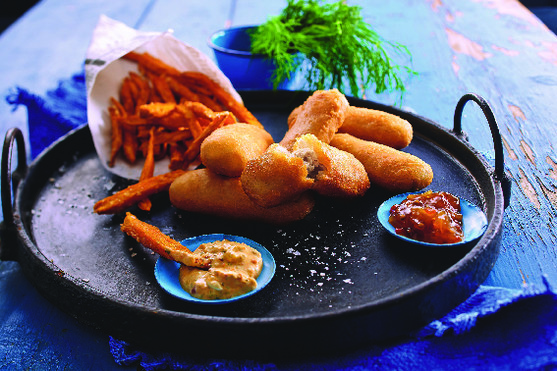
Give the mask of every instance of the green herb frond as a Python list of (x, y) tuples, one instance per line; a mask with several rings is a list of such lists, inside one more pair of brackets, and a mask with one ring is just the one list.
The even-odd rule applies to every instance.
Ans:
[(411, 54), (405, 46), (383, 39), (363, 20), (360, 7), (348, 5), (342, 1), (332, 3), (319, 0), (289, 0), (280, 15), (269, 18), (266, 22), (254, 29), (251, 35), (253, 53), (262, 54), (273, 60), (276, 67), (273, 77), (273, 83), (275, 88), (283, 81), (291, 77), (294, 72), (302, 69), (307, 70), (305, 77), (310, 88), (315, 89), (336, 88), (343, 92), (359, 97), (368, 87), (375, 86), (375, 93), (397, 90), (403, 93), (405, 89), (402, 74), (411, 75), (416, 73), (409, 67), (395, 64), (388, 53), (393, 53), (411, 58)]

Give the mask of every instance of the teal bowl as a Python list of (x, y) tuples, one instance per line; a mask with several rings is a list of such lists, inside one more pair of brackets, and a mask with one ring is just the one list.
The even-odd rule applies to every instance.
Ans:
[[(221, 71), (229, 78), (235, 89), (240, 90), (269, 90), (273, 89), (273, 84), (271, 79), (275, 69), (275, 65), (272, 61), (261, 54), (251, 54), (251, 39), (248, 31), (255, 28), (255, 26), (245, 26), (243, 27), (234, 27), (217, 31), (209, 39), (208, 43), (214, 53), (217, 64)], [(283, 88), (286, 82), (282, 82), (277, 88)]]

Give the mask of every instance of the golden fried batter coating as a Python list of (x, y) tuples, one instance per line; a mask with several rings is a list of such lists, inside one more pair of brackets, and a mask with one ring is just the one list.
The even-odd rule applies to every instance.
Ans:
[(310, 213), (314, 206), (314, 201), (310, 194), (304, 193), (294, 201), (270, 208), (264, 208), (257, 205), (245, 194), (242, 188), (239, 177), (231, 178), (218, 175), (205, 168), (187, 172), (175, 180), (170, 187), (169, 194), (171, 203), (176, 207), (183, 210), (233, 219), (268, 222), (274, 224), (284, 224), (303, 219)]
[(331, 145), (338, 148), (353, 154), (364, 166), (368, 174), (371, 183), (394, 192), (405, 192), (423, 189), (431, 183), (433, 179), (433, 172), (430, 165), (414, 155), (377, 143), (360, 139), (348, 134), (342, 133), (335, 135), (331, 142)]
[(401, 149), (409, 145), (413, 137), (413, 128), (409, 122), (395, 115), (383, 111), (351, 106), (347, 111), (343, 125), (338, 130), (339, 133), (348, 133), (358, 138), (386, 145), (396, 149)]
[[(345, 118), (343, 124), (338, 130), (339, 133), (347, 133), (361, 139), (367, 140), (386, 145), (397, 149), (401, 149), (409, 145), (413, 137), (413, 128), (409, 122), (395, 115), (383, 111), (370, 109), (361, 107), (349, 106), (345, 113)], [(297, 106), (290, 114), (288, 118), (288, 126), (291, 127), (302, 109), (302, 106)]]
[(248, 162), (246, 167), (240, 178), (242, 186), (245, 192), (253, 202), (262, 207), (272, 207), (293, 200), (306, 190), (310, 189), (313, 183), (313, 179), (308, 178), (308, 171), (304, 162), (301, 158), (295, 156), (282, 146), (274, 142), (261, 156)]
[(370, 188), (370, 182), (366, 171), (362, 163), (351, 154), (347, 152), (331, 146), (319, 140), (312, 134), (306, 134), (299, 137), (294, 144), (292, 152), (295, 156), (303, 158), (307, 168), (309, 177), (315, 179), (312, 189), (318, 193), (325, 196), (340, 197), (354, 197), (361, 196)]
[(345, 116), (345, 112), (349, 105), (345, 96), (336, 89), (332, 89), (325, 91), (321, 90), (313, 93), (302, 105), (290, 128), (286, 133), (280, 144), (286, 148), (291, 149), (294, 142), (298, 137), (304, 134), (314, 134), (317, 138), (325, 143), (329, 143), (333, 136), (344, 121)]
[(271, 135), (261, 127), (249, 124), (241, 123), (238, 123), (224, 126), (216, 130), (203, 141), (200, 152), (201, 162), (210, 170), (218, 174), (231, 177), (237, 177), (241, 175), (249, 160), (253, 159), (261, 155), (274, 141)]

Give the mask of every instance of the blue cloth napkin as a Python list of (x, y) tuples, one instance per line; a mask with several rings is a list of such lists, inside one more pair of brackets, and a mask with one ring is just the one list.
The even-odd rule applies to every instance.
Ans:
[[(136, 365), (146, 370), (247, 370), (314, 370), (436, 370), (489, 369), (498, 370), (515, 369), (524, 370), (557, 369), (557, 293), (545, 279), (544, 287), (528, 286), (520, 290), (496, 287), (482, 286), (467, 300), (446, 316), (433, 322), (419, 331), (396, 343), (375, 345), (356, 350), (352, 353), (333, 358), (324, 357), (293, 360), (277, 360), (270, 362), (251, 360), (238, 361), (215, 359), (200, 359), (184, 354), (159, 353), (140, 348), (109, 336), (110, 351), (116, 363), (123, 366)], [(60, 136), (86, 122), (86, 97), (83, 73), (79, 73), (60, 82), (58, 87), (41, 97), (18, 86), (6, 99), (15, 109), (21, 104), (28, 110), (30, 140), (33, 158)]]
[(442, 319), (435, 321), (406, 339), (395, 344), (369, 346), (346, 355), (332, 358), (324, 357), (266, 362), (251, 360), (242, 360), (198, 359), (184, 354), (154, 353), (142, 349), (120, 340), (110, 337), (110, 348), (115, 361), (121, 365), (137, 365), (146, 370), (338, 370), (465, 370), (470, 369), (493, 370), (542, 370), (557, 369), (557, 294), (546, 281), (545, 287), (528, 286), (521, 290), (482, 286), (467, 300)]
[(21, 87), (16, 87), (6, 98), (7, 102), (13, 105), (15, 111), (21, 104), (27, 108), (29, 137), (32, 160), (36, 157), (55, 140), (77, 127), (87, 122), (86, 86), (83, 73), (78, 73), (68, 79), (60, 81), (57, 88), (47, 92), (44, 98), (32, 93)]

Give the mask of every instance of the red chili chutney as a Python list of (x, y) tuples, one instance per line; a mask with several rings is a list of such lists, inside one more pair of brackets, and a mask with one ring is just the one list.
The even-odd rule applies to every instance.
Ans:
[(420, 241), (440, 244), (461, 242), (463, 238), (462, 221), (462, 217), (459, 198), (447, 192), (438, 192), (426, 191), (425, 193), (409, 195), (406, 199), (399, 204), (393, 205), (390, 210), (389, 223), (394, 227), (397, 234)]

